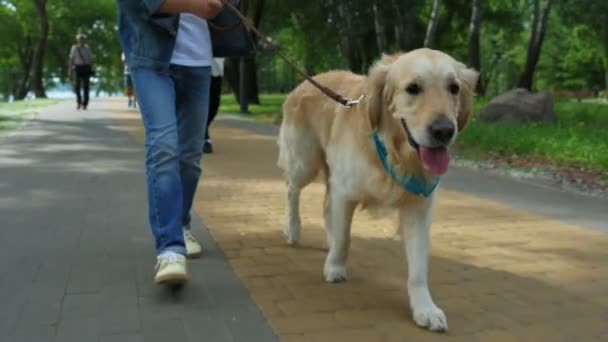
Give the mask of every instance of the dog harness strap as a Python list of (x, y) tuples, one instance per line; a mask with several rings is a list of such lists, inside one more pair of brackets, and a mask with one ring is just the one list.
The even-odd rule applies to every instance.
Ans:
[(405, 190), (410, 193), (417, 195), (421, 195), (426, 198), (430, 196), (439, 183), (441, 177), (434, 176), (433, 182), (429, 184), (424, 177), (415, 175), (404, 175), (400, 180), (397, 175), (394, 167), (388, 161), (388, 155), (386, 147), (381, 137), (379, 135), (377, 130), (372, 135), (376, 149), (377, 154), (385, 171), (389, 174), (391, 178)]

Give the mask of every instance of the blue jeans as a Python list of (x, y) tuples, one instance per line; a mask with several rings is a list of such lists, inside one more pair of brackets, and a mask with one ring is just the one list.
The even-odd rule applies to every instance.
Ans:
[(172, 65), (167, 74), (155, 70), (141, 69), (132, 70), (132, 77), (137, 93), (145, 131), (146, 167), (149, 219), (151, 229), (156, 241), (156, 249), (157, 255), (168, 250), (185, 255), (186, 252), (182, 230), (190, 224), (190, 212), (195, 192), (201, 172), (200, 163), (203, 149), (204, 137), (209, 107), (210, 67), (192, 67)]

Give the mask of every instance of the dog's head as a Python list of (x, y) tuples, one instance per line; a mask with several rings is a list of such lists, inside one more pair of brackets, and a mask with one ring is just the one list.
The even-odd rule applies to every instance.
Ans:
[(404, 54), (385, 56), (370, 69), (367, 90), (370, 97), (368, 111), (371, 124), (374, 129), (396, 131), (397, 126), (400, 133), (406, 135), (410, 145), (416, 149), (424, 167), (438, 176), (446, 172), (449, 159), (447, 147), (454, 142), (458, 133), (463, 130), (471, 117), (474, 92), (479, 72), (468, 68), (448, 55), (439, 51), (428, 49), (418, 49)]

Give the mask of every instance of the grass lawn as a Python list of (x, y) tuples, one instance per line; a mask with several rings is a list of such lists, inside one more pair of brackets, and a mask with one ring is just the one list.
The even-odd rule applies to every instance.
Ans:
[[(242, 115), (266, 122), (272, 123), (275, 119), (281, 115), (281, 107), (286, 95), (284, 94), (265, 94), (260, 96), (261, 105), (249, 105), (250, 114), (242, 114)], [(219, 112), (229, 114), (239, 114), (240, 110), (239, 104), (235, 98), (234, 94), (227, 94), (222, 96)]]
[[(464, 157), (474, 159), (483, 159), (490, 154), (502, 156), (514, 156), (544, 161), (560, 165), (583, 167), (596, 170), (608, 175), (608, 105), (599, 103), (571, 102), (556, 102), (554, 106), (558, 116), (558, 123), (553, 125), (539, 124), (512, 125), (486, 124), (473, 120), (459, 138), (458, 143), (458, 150)], [(285, 95), (275, 94), (261, 96), (261, 105), (250, 105), (250, 114), (245, 115), (266, 122), (273, 122), (277, 116), (281, 116), (281, 105)], [(220, 111), (226, 113), (238, 113), (240, 107), (232, 94), (223, 96)], [(476, 99), (476, 113), (488, 101), (484, 99)]]
[(483, 156), (488, 153), (509, 156), (530, 157), (551, 162), (556, 164), (589, 168), (600, 171), (608, 176), (608, 105), (597, 103), (555, 102), (555, 110), (558, 115), (558, 122), (553, 125), (541, 124), (507, 125), (485, 124), (475, 120), (463, 133), (459, 139), (459, 145), (464, 156), (469, 157)]
[(0, 102), (0, 134), (7, 132), (7, 131), (15, 129), (21, 126), (30, 115), (35, 113), (39, 109), (59, 102), (58, 100), (50, 99), (36, 99), (32, 100), (17, 101), (10, 103)]

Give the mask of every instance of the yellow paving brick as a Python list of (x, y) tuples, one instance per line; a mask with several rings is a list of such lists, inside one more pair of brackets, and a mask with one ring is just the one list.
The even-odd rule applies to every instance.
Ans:
[(367, 330), (363, 330), (351, 329), (349, 330), (340, 330), (323, 332), (306, 334), (305, 335), (307, 341), (322, 342), (336, 342), (340, 341), (357, 342), (381, 342), (385, 340), (382, 334), (378, 332)]
[[(448, 335), (437, 335), (417, 327), (411, 318), (406, 289), (407, 270), (402, 243), (396, 239), (394, 215), (374, 216), (365, 211), (358, 211), (353, 221), (348, 283), (342, 284), (325, 284), (322, 277), (323, 264), (327, 251), (322, 207), (324, 188), (318, 181), (305, 189), (301, 197), (302, 239), (298, 247), (286, 246), (282, 232), (285, 222), (285, 183), (276, 164), (277, 150), (275, 138), (223, 126), (218, 121), (213, 132), (217, 153), (207, 156), (202, 165), (205, 174), (193, 206), (243, 282), (276, 333), (285, 341), (313, 341), (315, 337), (346, 341), (361, 337), (380, 338), (386, 341), (555, 341), (564, 336), (573, 340), (589, 341), (608, 337), (605, 326), (608, 304), (608, 236), (519, 210), (468, 194), (441, 189), (433, 222), (430, 267), (430, 286), (437, 302), (446, 312), (450, 329)], [(143, 136), (139, 115), (117, 111), (116, 118), (143, 144)]]
[(516, 342), (520, 341), (520, 339), (508, 331), (500, 330), (488, 330), (477, 334), (477, 338), (482, 342)]
[(392, 322), (400, 322), (409, 320), (409, 316), (405, 310), (401, 310), (394, 308), (376, 308), (378, 309), (355, 310), (351, 309), (349, 310), (335, 311), (335, 317), (340, 325), (356, 328), (366, 327), (381, 323)]
[(383, 323), (376, 325), (376, 330), (386, 337), (386, 340), (390, 342), (406, 342), (410, 341), (414, 342), (428, 342), (443, 341), (447, 335), (434, 333), (419, 327), (410, 321), (404, 321), (400, 323)]
[(314, 298), (303, 298), (286, 301), (280, 301), (279, 308), (287, 315), (308, 313), (333, 312), (337, 310), (343, 310), (349, 308), (346, 302), (338, 298), (329, 298), (318, 297)]
[(526, 342), (551, 341), (559, 341), (565, 339), (565, 335), (558, 327), (549, 325), (532, 325), (526, 327), (519, 331), (517, 331), (518, 335), (521, 336), (522, 340)]

